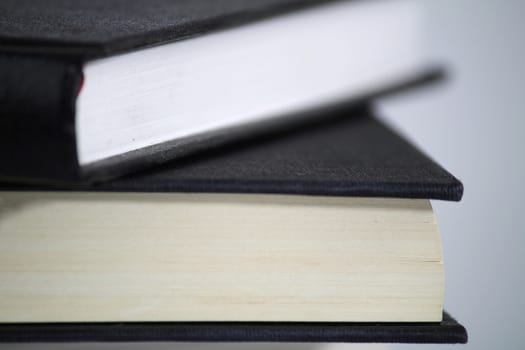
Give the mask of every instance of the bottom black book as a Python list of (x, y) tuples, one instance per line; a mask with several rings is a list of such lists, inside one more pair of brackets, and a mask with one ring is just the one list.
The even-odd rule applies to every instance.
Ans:
[(465, 328), (445, 312), (440, 323), (353, 323), (323, 322), (319, 323), (305, 322), (166, 322), (126, 323), (44, 323), (22, 324), (0, 324), (0, 342), (154, 342), (167, 341), (190, 342), (343, 342), (366, 343), (467, 343), (468, 337)]

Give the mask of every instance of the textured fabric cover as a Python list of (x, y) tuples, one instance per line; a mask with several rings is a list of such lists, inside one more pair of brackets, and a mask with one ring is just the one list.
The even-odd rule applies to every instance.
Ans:
[(326, 0), (259, 0), (255, 1), (237, 0), (94, 0), (75, 1), (67, 0), (1, 0), (0, 5), (0, 51), (27, 52), (78, 56), (83, 57), (102, 56), (117, 51), (128, 50), (171, 40), (178, 40), (213, 30), (243, 23), (318, 3), (326, 3)]
[(90, 323), (40, 324), (0, 324), (0, 342), (104, 342), (167, 341), (234, 342), (242, 341), (273, 342), (365, 342), (388, 343), (467, 343), (467, 333), (465, 328), (444, 312), (442, 323), (304, 323), (270, 322), (263, 323), (241, 322), (137, 323)]

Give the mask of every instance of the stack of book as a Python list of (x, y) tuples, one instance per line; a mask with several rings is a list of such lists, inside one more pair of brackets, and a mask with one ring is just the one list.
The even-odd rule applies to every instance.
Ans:
[(464, 187), (457, 179), (375, 118), (372, 99), (437, 80), (442, 71), (429, 64), (420, 53), (420, 15), (416, 1), (397, 0), (341, 1), (292, 0), (224, 1), (117, 0), (38, 3), (27, 0), (4, 0), (0, 5), (0, 130), (0, 174), (0, 342), (55, 341), (265, 341), (466, 343), (466, 330), (443, 310), (444, 276), (440, 236), (429, 201), (433, 199), (460, 201)]

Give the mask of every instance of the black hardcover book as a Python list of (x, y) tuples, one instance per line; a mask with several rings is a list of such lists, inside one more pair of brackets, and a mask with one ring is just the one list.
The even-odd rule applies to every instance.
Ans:
[[(358, 108), (333, 110), (323, 122), (298, 129), (252, 140), (246, 140), (212, 152), (171, 162), (151, 170), (81, 190), (100, 192), (144, 192), (153, 195), (157, 192), (256, 193), (337, 196), (392, 197), (428, 199), (460, 200), (463, 192), (462, 184), (453, 176), (375, 118), (367, 106)], [(461, 343), (468, 342), (465, 328), (444, 312), (442, 320), (433, 322), (174, 322), (76, 322), (6, 323), (0, 324), (0, 341), (8, 342), (146, 341), (208, 341), (339, 342)], [(3, 184), (1, 191), (49, 191), (45, 186), (39, 188), (8, 184)]]
[(103, 180), (221, 145), (236, 139), (287, 127), (314, 117), (311, 113), (297, 113), (321, 105), (337, 104), (342, 101), (357, 102), (436, 78), (440, 73), (422, 61), (418, 53), (418, 12), (414, 4), (403, 2), (292, 0), (223, 1), (117, 0), (53, 1), (4, 0), (0, 4), (0, 134), (2, 138), (0, 178), (11, 181), (37, 183), (82, 183)]

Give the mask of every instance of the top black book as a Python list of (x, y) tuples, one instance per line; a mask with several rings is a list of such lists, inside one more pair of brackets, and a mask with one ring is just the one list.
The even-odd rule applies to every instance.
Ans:
[(4, 0), (0, 4), (0, 134), (2, 139), (0, 179), (19, 182), (74, 184), (105, 180), (227, 143), (239, 138), (292, 126), (316, 117), (316, 113), (304, 113), (320, 106), (358, 103), (439, 76), (439, 71), (424, 62), (419, 49), (419, 12), (416, 3), (401, 0), (381, 1), (262, 0), (252, 1), (226, 0), (221, 1), (201, 0), (184, 1), (156, 0), (59, 1)]

